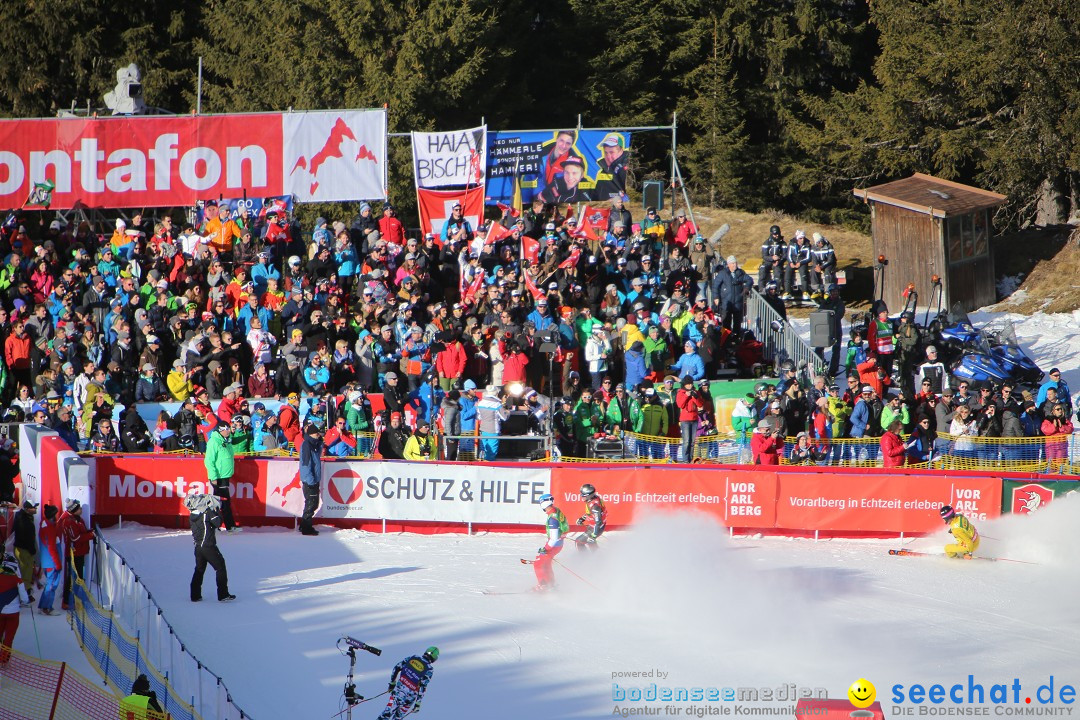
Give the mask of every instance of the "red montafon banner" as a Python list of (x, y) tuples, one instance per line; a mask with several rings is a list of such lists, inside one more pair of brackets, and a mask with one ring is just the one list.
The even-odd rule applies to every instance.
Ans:
[(201, 198), (293, 195), (298, 202), (312, 202), (385, 199), (386, 113), (382, 109), (202, 116), (148, 116), (101, 118), (73, 118), (0, 121), (0, 207), (22, 207), (34, 183), (54, 182), (51, 207), (59, 210), (80, 207), (143, 207), (192, 205)]

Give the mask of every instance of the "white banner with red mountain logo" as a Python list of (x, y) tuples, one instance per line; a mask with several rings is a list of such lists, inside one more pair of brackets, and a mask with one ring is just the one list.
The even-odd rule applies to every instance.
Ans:
[(286, 113), (11, 120), (0, 120), (0, 207), (21, 207), (36, 184), (52, 183), (51, 208), (98, 207), (114, 208), (194, 205), (198, 199), (245, 196), (258, 197), (293, 195), (298, 202), (319, 202), (385, 199), (386, 143), (386, 113), (384, 109)]
[(460, 186), (482, 186), (485, 180), (487, 155), (486, 144), (486, 124), (472, 129), (443, 132), (412, 132), (412, 145), (416, 188), (440, 188)]

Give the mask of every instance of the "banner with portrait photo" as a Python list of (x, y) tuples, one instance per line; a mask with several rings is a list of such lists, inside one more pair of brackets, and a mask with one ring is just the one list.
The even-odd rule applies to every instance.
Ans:
[(596, 130), (555, 130), (551, 131), (503, 131), (490, 133), (488, 140), (487, 183), (487, 204), (514, 202), (515, 185), (520, 184), (522, 202), (528, 205), (536, 196), (550, 203), (570, 203), (608, 200), (612, 194), (625, 194), (631, 135), (627, 132)]
[(486, 125), (475, 128), (444, 132), (412, 132), (412, 145), (416, 188), (441, 188), (483, 185), (486, 165)]

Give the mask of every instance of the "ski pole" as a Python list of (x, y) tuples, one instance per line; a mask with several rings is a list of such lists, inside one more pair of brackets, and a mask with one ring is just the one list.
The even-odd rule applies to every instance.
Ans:
[(558, 564), (568, 572), (572, 575), (591, 587), (596, 590), (599, 590), (599, 588), (560, 562), (557, 558), (553, 558), (553, 561)]

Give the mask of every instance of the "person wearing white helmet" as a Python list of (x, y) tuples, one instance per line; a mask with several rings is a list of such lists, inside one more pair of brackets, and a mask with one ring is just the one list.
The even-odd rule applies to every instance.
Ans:
[(534, 572), (537, 579), (537, 585), (533, 589), (538, 592), (549, 591), (555, 587), (555, 580), (551, 565), (555, 557), (562, 550), (565, 536), (569, 529), (568, 523), (564, 514), (554, 503), (554, 498), (550, 493), (540, 496), (539, 503), (540, 507), (547, 516), (545, 524), (547, 537), (545, 545), (538, 549), (538, 553), (533, 563)]

